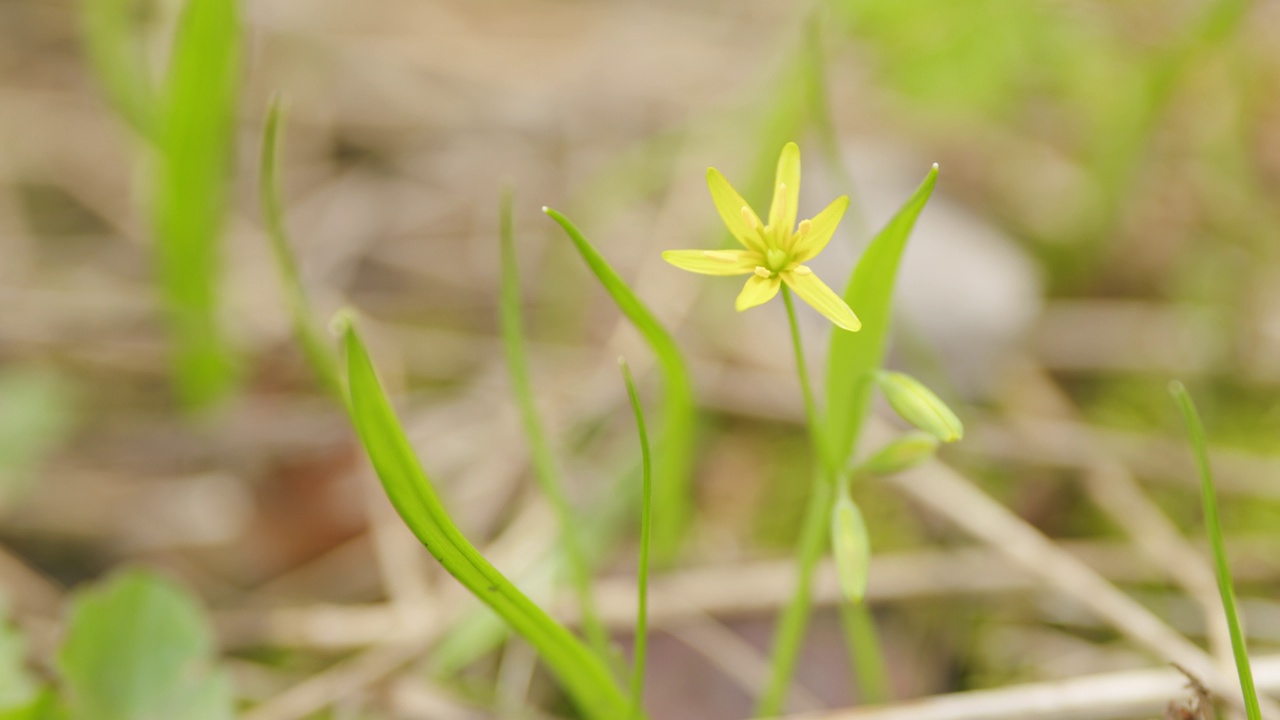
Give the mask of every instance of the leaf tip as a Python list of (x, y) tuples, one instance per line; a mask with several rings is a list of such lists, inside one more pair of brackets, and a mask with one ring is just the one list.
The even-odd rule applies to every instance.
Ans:
[(332, 317), (329, 324), (329, 329), (332, 335), (336, 337), (342, 337), (348, 334), (354, 326), (356, 319), (356, 313), (354, 309), (349, 307), (345, 307), (338, 310)]

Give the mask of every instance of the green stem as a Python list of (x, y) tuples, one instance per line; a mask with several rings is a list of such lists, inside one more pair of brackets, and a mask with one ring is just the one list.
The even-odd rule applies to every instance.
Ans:
[[(810, 616), (812, 579), (825, 545), (830, 514), (838, 483), (847, 490), (847, 477), (843, 482), (827, 448), (812, 390), (793, 301), (789, 289), (784, 285), (781, 290), (787, 314), (810, 437), (817, 465), (813, 487), (803, 520), (797, 550), (797, 575), (794, 593), (783, 613), (775, 633), (768, 684), (758, 703), (756, 714), (762, 718), (780, 714), (783, 710)], [(857, 632), (846, 631), (849, 647), (865, 697), (888, 697), (883, 659), (869, 614), (856, 627)]]
[(768, 685), (757, 704), (756, 715), (760, 717), (772, 717), (782, 713), (792, 677), (808, 622), (810, 611), (812, 578), (823, 548), (834, 494), (834, 486), (820, 477), (815, 477), (797, 548), (797, 575), (794, 593), (779, 621), (774, 638)]
[(805, 408), (807, 426), (814, 454), (822, 474), (824, 482), (831, 482), (836, 475), (834, 465), (827, 451), (812, 390), (793, 301), (788, 287), (784, 283), (781, 292), (787, 312), (792, 342), (796, 360), (797, 372)]
[(781, 291), (787, 313), (799, 381), (804, 402), (808, 429), (817, 467), (810, 498), (803, 521), (797, 551), (797, 577), (795, 591), (780, 619), (774, 640), (768, 684), (758, 703), (756, 714), (763, 717), (778, 715), (783, 711), (791, 680), (807, 628), (810, 612), (812, 577), (823, 550), (828, 518), (834, 497), (834, 474), (820, 429), (818, 414), (813, 395), (793, 301), (788, 287), (783, 285)]
[(855, 679), (858, 687), (860, 702), (867, 704), (880, 704), (892, 699), (885, 663), (873, 615), (868, 604), (864, 603), (840, 603), (840, 616), (847, 646), (850, 650)]

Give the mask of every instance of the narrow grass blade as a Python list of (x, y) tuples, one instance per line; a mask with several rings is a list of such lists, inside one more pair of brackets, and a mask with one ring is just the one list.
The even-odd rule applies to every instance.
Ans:
[(137, 0), (86, 0), (82, 4), (82, 31), (89, 60), (109, 101), (133, 129), (146, 139), (155, 139), (157, 125), (155, 93), (148, 80), (151, 76), (134, 20), (137, 16)]
[(656, 355), (664, 377), (663, 407), (658, 460), (654, 483), (655, 505), (660, 511), (654, 527), (654, 552), (658, 563), (669, 563), (677, 553), (684, 530), (691, 516), (691, 499), (690, 478), (696, 427), (695, 411), (688, 369), (674, 339), (572, 222), (555, 210), (544, 208), (545, 212), (563, 228), (590, 269), (626, 317), (634, 324)]
[(535, 406), (522, 327), (520, 286), (514, 236), (512, 194), (508, 192), (503, 195), (500, 212), (501, 267), (501, 327), (509, 374), (529, 445), (536, 478), (558, 517), (562, 543), (580, 609), (583, 630), (589, 642), (601, 658), (607, 660), (610, 654), (608, 634), (597, 613), (592, 588), (591, 571), (583, 549), (580, 521), (575, 518), (569, 502), (560, 470), (545, 434)]
[(181, 18), (162, 100), (158, 141), (158, 162), (154, 184), (154, 210), (160, 282), (175, 341), (175, 360), (179, 394), (190, 407), (208, 406), (228, 392), (234, 378), (230, 352), (218, 321), (219, 240), (224, 218), (233, 145), (239, 70), (239, 35), (237, 6), (234, 0), (189, 0)]
[(1195, 457), (1201, 480), (1202, 501), (1206, 528), (1212, 551), (1219, 590), (1229, 629), (1233, 652), (1245, 704), (1246, 714), (1249, 720), (1258, 720), (1262, 717), (1245, 640), (1241, 627), (1217, 504), (1212, 471), (1208, 457), (1206, 436), (1198, 413), (1191, 397), (1181, 382), (1175, 382), (1170, 385), (1170, 391), (1179, 407)]
[(864, 328), (858, 333), (834, 332), (828, 356), (826, 392), (827, 396), (827, 448), (838, 465), (842, 465), (852, 452), (870, 404), (873, 374), (882, 363), (888, 337), (893, 291), (899, 262), (908, 237), (935, 186), (938, 170), (935, 164), (909, 200), (871, 242), (855, 268), (843, 298), (862, 320)]
[(623, 358), (619, 362), (635, 419), (642, 457), (642, 506), (639, 568), (637, 572), (638, 604), (633, 661), (633, 676), (631, 686), (633, 709), (630, 717), (634, 720), (643, 714), (643, 697), (647, 650), (648, 582), (651, 536), (652, 485), (650, 447), (642, 408), (630, 369)]
[(493, 567), (460, 532), (445, 509), (417, 459), (381, 385), (365, 347), (352, 321), (344, 316), (337, 323), (345, 353), (350, 417), (392, 504), (410, 528), (445, 569), (500, 616), (535, 648), (584, 715), (595, 720), (616, 720), (631, 711), (631, 704), (614, 680), (606, 664), (586, 647), (579, 639), (548, 616)]
[(279, 149), (283, 111), (281, 97), (277, 95), (271, 99), (264, 128), (260, 161), (260, 199), (264, 222), (289, 309), (295, 333), (311, 368), (323, 386), (337, 397), (342, 395), (336, 354), (329, 339), (318, 328), (302, 283), (298, 265), (289, 240), (283, 205), (279, 172)]

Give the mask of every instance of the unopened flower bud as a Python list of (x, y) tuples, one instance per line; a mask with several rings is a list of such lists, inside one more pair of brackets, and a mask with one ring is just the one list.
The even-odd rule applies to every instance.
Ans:
[(899, 416), (916, 427), (947, 443), (959, 440), (963, 435), (963, 425), (951, 409), (931, 391), (916, 379), (901, 372), (877, 372), (876, 379), (887, 400)]
[(833, 507), (831, 519), (831, 540), (834, 560), (842, 596), (851, 603), (861, 603), (866, 595), (870, 557), (870, 542), (862, 515), (856, 504), (842, 494)]
[(931, 458), (939, 445), (939, 441), (934, 435), (918, 430), (909, 432), (888, 443), (857, 468), (858, 472), (873, 475), (888, 475), (911, 468)]

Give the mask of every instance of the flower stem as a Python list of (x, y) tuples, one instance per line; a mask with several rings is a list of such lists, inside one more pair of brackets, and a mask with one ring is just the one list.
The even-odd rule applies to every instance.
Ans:
[[(810, 616), (812, 577), (822, 553), (839, 474), (826, 446), (813, 395), (793, 301), (788, 287), (783, 285), (781, 291), (787, 312), (798, 375), (805, 407), (807, 424), (816, 464), (814, 481), (801, 529), (797, 550), (797, 573), (794, 593), (781, 617), (774, 637), (769, 681), (757, 705), (756, 715), (763, 717), (779, 715), (783, 710)], [(883, 660), (875, 634), (869, 630), (871, 617), (867, 614), (864, 622), (856, 622), (846, 626), (846, 634), (865, 697), (887, 697)], [(850, 631), (855, 624), (859, 632)]]
[(859, 692), (859, 702), (867, 704), (880, 704), (892, 699), (883, 655), (874, 618), (868, 604), (862, 603), (841, 603), (840, 615), (847, 646), (850, 652), (855, 678)]
[(827, 452), (810, 381), (793, 300), (789, 289), (784, 283), (781, 292), (787, 312), (791, 337), (796, 360), (797, 373), (804, 402), (807, 424), (813, 451), (823, 482), (831, 483), (836, 475), (832, 461)]
[(816, 404), (814, 400), (793, 300), (788, 287), (783, 285), (781, 291), (787, 313), (799, 380), (805, 408), (807, 424), (816, 464), (814, 480), (797, 547), (797, 578), (795, 592), (780, 618), (773, 645), (769, 682), (758, 703), (756, 714), (763, 717), (778, 715), (783, 711), (791, 680), (808, 624), (810, 612), (812, 578), (823, 548), (828, 517), (834, 497), (834, 476), (820, 429)]

